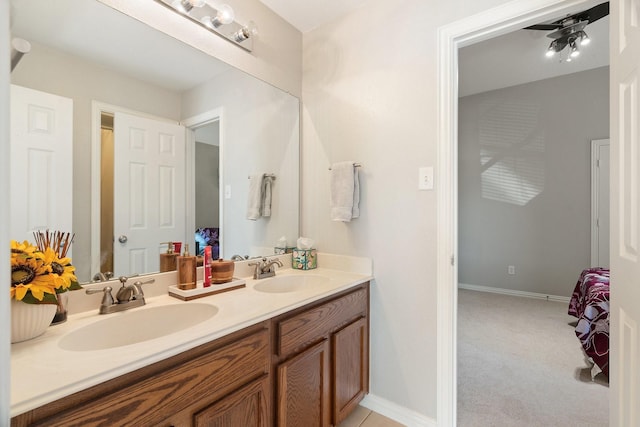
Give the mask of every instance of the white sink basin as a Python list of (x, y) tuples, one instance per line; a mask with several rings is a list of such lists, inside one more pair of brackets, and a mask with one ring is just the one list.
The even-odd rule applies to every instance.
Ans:
[(218, 307), (207, 304), (191, 303), (189, 304), (175, 304), (144, 309), (145, 308), (105, 315), (104, 319), (77, 329), (62, 337), (59, 343), (61, 349), (74, 351), (87, 351), (113, 348), (142, 342), (174, 333), (210, 319), (218, 312)]
[(254, 289), (260, 292), (271, 293), (283, 293), (300, 291), (312, 286), (322, 285), (329, 282), (329, 278), (316, 275), (288, 275), (286, 276), (277, 276), (272, 278), (264, 279), (254, 286)]

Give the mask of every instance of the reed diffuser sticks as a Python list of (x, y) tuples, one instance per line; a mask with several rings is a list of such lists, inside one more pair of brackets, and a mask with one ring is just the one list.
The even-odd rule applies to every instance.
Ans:
[(40, 251), (45, 251), (47, 247), (52, 249), (55, 251), (59, 258), (65, 258), (70, 248), (75, 236), (75, 233), (56, 231), (52, 231), (46, 230), (45, 232), (41, 231), (37, 231), (33, 232), (36, 245)]

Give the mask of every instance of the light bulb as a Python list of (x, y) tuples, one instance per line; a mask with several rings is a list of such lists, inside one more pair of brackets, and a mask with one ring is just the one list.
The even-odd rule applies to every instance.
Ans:
[(228, 4), (225, 4), (221, 5), (216, 16), (216, 18), (220, 23), (225, 25), (230, 23), (233, 22), (234, 18), (234, 12), (232, 8)]
[(205, 0), (174, 0), (171, 5), (175, 9), (182, 13), (187, 13), (191, 11), (195, 7), (201, 7), (205, 5)]
[(585, 35), (581, 40), (580, 44), (583, 46), (584, 46), (588, 45), (591, 41), (589, 37), (585, 34)]
[(258, 33), (257, 27), (254, 21), (249, 21), (245, 26), (232, 35), (236, 42), (241, 42), (251, 37), (255, 37)]

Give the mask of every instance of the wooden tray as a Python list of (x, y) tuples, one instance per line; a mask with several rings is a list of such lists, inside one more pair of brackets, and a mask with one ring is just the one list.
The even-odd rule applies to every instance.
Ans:
[(169, 295), (182, 300), (187, 301), (212, 295), (237, 289), (246, 287), (246, 280), (235, 278), (232, 281), (221, 284), (213, 284), (209, 287), (203, 287), (202, 281), (198, 281), (196, 289), (184, 290), (178, 288), (177, 285), (170, 285), (168, 289)]

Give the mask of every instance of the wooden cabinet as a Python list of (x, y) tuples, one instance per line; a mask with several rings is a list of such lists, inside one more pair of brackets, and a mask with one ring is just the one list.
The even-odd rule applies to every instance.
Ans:
[[(151, 425), (176, 426), (206, 425), (236, 427), (231, 422), (242, 416), (255, 423), (242, 424), (248, 426), (268, 426), (271, 419), (269, 381), (270, 363), (269, 322), (264, 322), (215, 341), (51, 403), (13, 418), (12, 426), (93, 426), (118, 425), (147, 426)], [(211, 420), (212, 407), (215, 412), (214, 422), (202, 424), (203, 420)], [(252, 414), (237, 414), (251, 409)]]
[(274, 349), (274, 370), (278, 375), (274, 393), (275, 411), (275, 425), (279, 427), (291, 427), (302, 426), (317, 427), (336, 426), (353, 410), (368, 391), (369, 330), (368, 325), (369, 287), (367, 283), (359, 287), (291, 312), (273, 319)]
[(369, 349), (369, 284), (367, 283), (310, 304), (156, 363), (45, 405), (12, 418), (11, 426), (74, 426), (253, 427), (323, 427), (334, 426), (343, 420), (368, 392)]
[(328, 340), (324, 340), (319, 343), (303, 351), (292, 358), (279, 364), (277, 368), (277, 376), (278, 404), (277, 409), (279, 426), (296, 427), (300, 426), (311, 427), (325, 427), (330, 425), (330, 378), (329, 374), (330, 364), (329, 344)]

